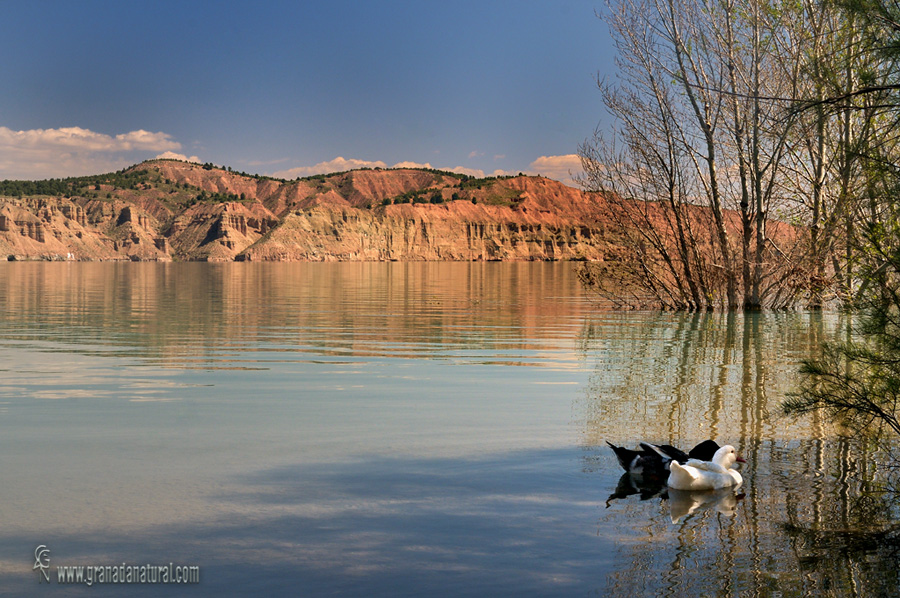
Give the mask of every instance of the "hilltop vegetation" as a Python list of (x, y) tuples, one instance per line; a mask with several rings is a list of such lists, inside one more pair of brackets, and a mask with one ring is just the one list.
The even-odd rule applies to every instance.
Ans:
[(103, 185), (117, 189), (132, 189), (145, 188), (151, 181), (148, 170), (131, 168), (107, 174), (65, 178), (61, 179), (54, 178), (36, 181), (18, 180), (0, 180), (0, 196), (21, 198), (41, 196), (58, 197), (93, 196), (96, 192), (101, 191)]
[[(161, 162), (180, 162), (176, 160), (161, 159), (150, 161), (112, 173), (31, 181), (27, 180), (0, 180), (0, 196), (13, 198), (42, 197), (104, 199), (114, 199), (126, 191), (147, 191), (155, 189), (172, 196), (167, 203), (183, 206), (199, 202), (221, 203), (247, 200), (247, 195), (223, 192), (210, 192), (199, 186), (177, 182), (165, 177), (151, 165)], [(434, 169), (410, 168), (405, 170), (419, 171), (433, 176), (433, 185), (426, 188), (407, 191), (381, 200), (380, 205), (430, 203), (434, 204), (463, 199), (476, 203), (480, 201), (492, 205), (511, 205), (522, 199), (520, 193), (495, 185), (499, 182), (515, 178), (511, 176), (479, 178), (469, 175)], [(218, 166), (208, 162), (198, 166), (205, 171), (219, 171), (254, 181), (271, 181), (282, 184), (295, 183), (309, 183), (319, 192), (334, 190), (346, 197), (353, 192), (353, 172), (388, 171), (392, 169), (368, 168), (314, 175), (290, 180), (232, 170), (232, 167)], [(450, 193), (442, 193), (441, 188), (454, 187)], [(448, 177), (456, 182), (450, 185), (445, 182)]]

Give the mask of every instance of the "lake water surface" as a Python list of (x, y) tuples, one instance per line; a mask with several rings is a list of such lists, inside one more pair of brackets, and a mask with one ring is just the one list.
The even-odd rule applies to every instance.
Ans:
[[(878, 533), (898, 516), (891, 496), (871, 492), (886, 471), (880, 455), (839, 437), (824, 421), (780, 419), (780, 402), (794, 388), (799, 361), (843, 329), (837, 314), (690, 315), (604, 312), (584, 297), (570, 263), (133, 264), (10, 263), (0, 266), (0, 593), (54, 595), (545, 596), (893, 596), (899, 586), (897, 546)], [(701, 498), (628, 494), (607, 441), (634, 447), (639, 440), (689, 446), (708, 437), (735, 445), (747, 460), (741, 492)], [(199, 565), (199, 586), (74, 586), (57, 584), (57, 566), (170, 564)], [(45, 544), (50, 583), (41, 583), (34, 548)]]

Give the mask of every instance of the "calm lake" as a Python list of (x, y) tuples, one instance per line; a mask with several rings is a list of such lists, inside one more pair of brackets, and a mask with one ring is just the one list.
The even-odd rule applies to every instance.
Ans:
[[(795, 387), (798, 362), (846, 327), (838, 313), (682, 314), (604, 312), (583, 295), (571, 263), (420, 263), (262, 264), (2, 263), (0, 271), (0, 592), (16, 595), (567, 596), (895, 596), (900, 583), (898, 551), (876, 533), (899, 516), (892, 496), (868, 492), (887, 471), (882, 457), (838, 436), (824, 421), (780, 419), (780, 401)], [(743, 489), (718, 496), (658, 498), (653, 489), (630, 495), (608, 442), (633, 447), (641, 440), (687, 447), (707, 438), (735, 445), (745, 459)], [(56, 567), (169, 565), (200, 567), (199, 585), (62, 585)]]

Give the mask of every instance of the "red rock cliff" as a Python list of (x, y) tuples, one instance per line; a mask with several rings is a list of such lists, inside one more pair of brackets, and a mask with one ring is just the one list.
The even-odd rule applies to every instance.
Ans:
[(615, 248), (608, 237), (602, 196), (580, 191), (541, 177), (473, 180), (431, 170), (363, 170), (291, 181), (250, 176), (212, 167), (173, 161), (149, 161), (117, 174), (94, 177), (87, 187), (73, 185), (71, 194), (54, 197), (0, 197), (0, 255), (15, 259), (252, 260), (547, 260), (601, 259)]

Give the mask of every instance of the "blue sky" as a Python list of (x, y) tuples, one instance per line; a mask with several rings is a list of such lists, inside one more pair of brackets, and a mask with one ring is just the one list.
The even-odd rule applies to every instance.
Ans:
[(107, 172), (168, 152), (249, 172), (291, 177), (368, 165), (391, 166), (407, 163), (485, 174), (528, 172), (563, 178), (578, 165), (573, 156), (604, 115), (595, 78), (612, 72), (613, 53), (606, 25), (594, 15), (603, 3), (594, 0), (362, 1), (153, 2), (49, 1), (5, 2), (0, 27), (4, 47), (0, 78), (7, 85), (0, 97), (0, 178), (42, 178)]

